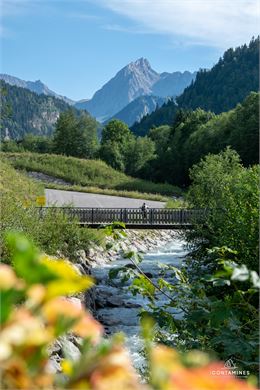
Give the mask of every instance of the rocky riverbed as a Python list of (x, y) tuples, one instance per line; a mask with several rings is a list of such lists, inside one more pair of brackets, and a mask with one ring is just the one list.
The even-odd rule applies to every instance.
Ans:
[[(118, 241), (109, 236), (106, 240), (110, 250), (93, 244), (87, 251), (82, 250), (78, 252), (77, 261), (73, 264), (81, 274), (91, 274), (96, 280), (96, 286), (84, 294), (68, 299), (73, 299), (74, 303), (86, 306), (101, 323), (103, 324), (106, 334), (112, 334), (119, 331), (125, 332), (127, 336), (127, 345), (131, 352), (136, 366), (141, 368), (142, 362), (142, 358), (138, 350), (141, 348), (139, 336), (139, 324), (138, 313), (141, 307), (148, 303), (140, 297), (132, 297), (127, 290), (127, 287), (120, 286), (120, 282), (116, 280), (112, 286), (108, 276), (110, 268), (119, 265), (123, 265), (127, 262), (123, 258), (124, 251), (136, 251), (144, 255), (143, 270), (152, 277), (156, 279), (158, 273), (157, 264), (157, 260), (167, 261), (167, 256), (171, 255), (171, 259), (179, 264), (181, 258), (184, 252), (183, 244), (180, 240), (176, 231), (166, 230), (156, 230), (151, 231), (147, 230), (127, 230), (127, 236), (122, 240)], [(50, 369), (54, 371), (60, 371), (60, 362), (64, 355), (69, 356), (74, 360), (80, 356), (79, 347), (81, 342), (80, 338), (71, 335), (60, 338), (50, 349), (51, 360)]]

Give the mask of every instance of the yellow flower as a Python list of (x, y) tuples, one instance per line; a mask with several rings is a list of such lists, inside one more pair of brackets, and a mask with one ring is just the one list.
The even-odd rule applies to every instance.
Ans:
[(88, 337), (95, 343), (99, 341), (101, 337), (103, 330), (102, 326), (86, 311), (81, 307), (74, 302), (62, 297), (58, 297), (49, 301), (43, 306), (42, 310), (43, 314), (47, 320), (50, 324), (54, 324), (62, 317), (74, 320), (76, 321), (70, 330), (79, 336), (87, 338)]
[(59, 259), (60, 260), (55, 260), (47, 256), (43, 256), (40, 260), (45, 266), (57, 276), (57, 279), (48, 283), (46, 287), (47, 291), (46, 295), (47, 299), (52, 298), (58, 296), (72, 294), (83, 291), (93, 286), (93, 279), (88, 276), (82, 276), (68, 261)]

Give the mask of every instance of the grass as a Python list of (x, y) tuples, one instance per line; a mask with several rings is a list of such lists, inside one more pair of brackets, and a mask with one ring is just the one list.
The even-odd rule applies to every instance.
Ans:
[(76, 259), (78, 249), (86, 249), (91, 246), (93, 242), (99, 244), (103, 244), (104, 232), (93, 229), (80, 228), (75, 221), (68, 222), (68, 218), (62, 213), (56, 212), (54, 216), (49, 210), (41, 217), (35, 205), (36, 197), (44, 193), (44, 186), (40, 183), (29, 178), (16, 170), (6, 161), (1, 161), (0, 174), (1, 180), (0, 185), (1, 195), (0, 212), (1, 210), (0, 221), (0, 256), (2, 261), (9, 262), (11, 257), (7, 247), (5, 245), (5, 234), (10, 230), (21, 231), (27, 235), (41, 250), (52, 255), (62, 255), (72, 260)]
[(166, 203), (166, 208), (189, 208), (189, 205), (187, 201), (182, 198), (178, 198), (180, 199), (168, 199)]
[(0, 166), (0, 179), (1, 177), (0, 185), (1, 197), (9, 196), (13, 198), (18, 202), (26, 202), (35, 203), (36, 197), (44, 194), (44, 185), (38, 181), (29, 178), (21, 173), (16, 171), (8, 162), (2, 160)]
[[(181, 196), (182, 192), (178, 187), (165, 183), (156, 183), (128, 176), (121, 172), (115, 170), (102, 161), (98, 160), (87, 160), (57, 155), (29, 153), (2, 153), (3, 157), (7, 159), (15, 168), (39, 172), (58, 178), (62, 179), (70, 183), (78, 191), (80, 186), (87, 192), (105, 193), (108, 194), (141, 198), (151, 195), (159, 196), (155, 200), (162, 200), (161, 196), (171, 197), (172, 195)], [(100, 192), (102, 190), (105, 192)]]

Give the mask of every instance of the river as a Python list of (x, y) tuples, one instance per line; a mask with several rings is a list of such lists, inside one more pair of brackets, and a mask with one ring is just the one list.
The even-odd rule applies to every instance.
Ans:
[[(138, 314), (141, 308), (147, 308), (148, 300), (139, 294), (134, 297), (129, 290), (129, 283), (122, 284), (121, 279), (118, 278), (111, 280), (108, 275), (111, 268), (125, 265), (130, 263), (129, 259), (119, 259), (105, 266), (94, 268), (92, 273), (97, 282), (96, 293), (97, 317), (104, 327), (107, 334), (111, 335), (117, 332), (123, 332), (126, 337), (126, 345), (129, 351), (134, 365), (137, 369), (141, 369), (144, 364), (144, 360), (140, 351), (142, 347), (142, 343), (139, 335), (140, 331)], [(182, 264), (184, 257), (187, 253), (185, 249), (185, 242), (177, 238), (167, 244), (151, 252), (144, 254), (140, 267), (151, 279), (155, 283), (157, 283), (160, 270), (159, 263), (172, 265), (179, 268)], [(168, 298), (159, 293), (158, 296), (159, 300), (158, 305), (165, 303)], [(174, 282), (174, 279), (166, 278), (167, 281)]]

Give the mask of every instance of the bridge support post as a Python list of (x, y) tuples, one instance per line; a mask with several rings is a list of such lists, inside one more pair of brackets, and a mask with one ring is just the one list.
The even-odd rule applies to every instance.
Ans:
[(124, 218), (123, 222), (126, 223), (127, 223), (127, 211), (128, 210), (124, 209), (124, 216), (123, 220)]
[(149, 223), (152, 225), (154, 222), (154, 211), (155, 210), (151, 209), (148, 211), (150, 212), (149, 219)]

